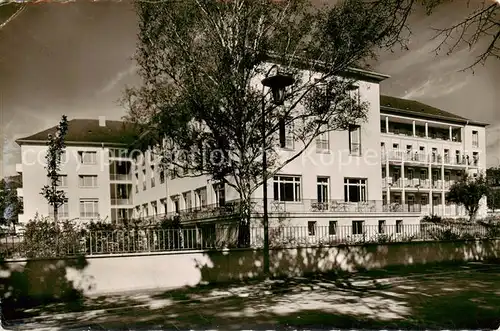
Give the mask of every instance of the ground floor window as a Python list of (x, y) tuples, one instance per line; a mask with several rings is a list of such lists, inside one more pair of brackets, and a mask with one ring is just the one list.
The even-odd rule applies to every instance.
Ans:
[(308, 224), (308, 232), (309, 236), (313, 236), (316, 235), (316, 230), (317, 222), (315, 221), (309, 221)]
[(95, 218), (99, 216), (98, 207), (98, 200), (96, 199), (88, 199), (82, 200), (84, 199), (80, 200), (80, 217), (87, 218)]
[(336, 235), (337, 233), (337, 221), (329, 221), (329, 235)]
[(352, 234), (355, 235), (359, 235), (364, 233), (363, 229), (364, 227), (364, 221), (360, 221), (359, 220), (355, 221), (352, 221)]
[(367, 200), (367, 189), (366, 191), (367, 184), (367, 180), (358, 178), (344, 178), (344, 196), (346, 202), (359, 202)]
[(274, 201), (284, 201), (297, 202), (301, 201), (301, 176), (274, 176)]

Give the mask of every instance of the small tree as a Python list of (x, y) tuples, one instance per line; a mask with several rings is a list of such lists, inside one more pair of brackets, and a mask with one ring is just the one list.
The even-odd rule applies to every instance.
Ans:
[(17, 195), (17, 188), (21, 187), (19, 176), (14, 176), (4, 179), (0, 179), (0, 224), (5, 225), (13, 225), (17, 223), (18, 215), (22, 210), (22, 202)]
[(58, 218), (58, 208), (67, 201), (64, 190), (58, 190), (60, 183), (60, 176), (59, 174), (62, 154), (65, 148), (64, 140), (68, 130), (68, 125), (67, 116), (63, 115), (54, 135), (49, 134), (47, 143), (48, 149), (46, 156), (47, 164), (45, 168), (47, 171), (47, 176), (49, 179), (49, 185), (45, 185), (42, 189), (41, 193), (47, 200), (49, 204), (53, 207), (54, 217), (54, 223), (57, 224)]
[(486, 170), (486, 176), (488, 184), (490, 188), (489, 193), (487, 197), (487, 204), (489, 209), (495, 210), (500, 208), (500, 167), (493, 167)]
[(490, 188), (484, 175), (480, 174), (475, 178), (470, 177), (466, 172), (460, 181), (458, 181), (452, 185), (447, 195), (447, 199), (451, 202), (464, 206), (469, 216), (469, 220), (473, 221), (479, 208), (480, 201), (483, 197), (488, 195)]

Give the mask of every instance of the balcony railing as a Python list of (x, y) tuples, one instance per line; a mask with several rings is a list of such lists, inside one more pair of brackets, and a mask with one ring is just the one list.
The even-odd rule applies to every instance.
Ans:
[(118, 205), (132, 205), (133, 203), (132, 199), (130, 198), (111, 198), (111, 205), (115, 206)]
[(416, 178), (411, 179), (405, 178), (400, 178), (396, 180), (392, 177), (382, 178), (382, 187), (385, 188), (389, 187), (392, 188), (410, 188), (419, 190), (420, 189), (430, 189), (431, 187), (434, 189), (448, 189), (457, 181), (453, 180), (432, 180), (426, 179), (424, 180)]
[(403, 161), (407, 162), (428, 163), (439, 165), (444, 164), (444, 165), (465, 166), (479, 166), (479, 159), (476, 157), (471, 157), (466, 155), (451, 157), (449, 155), (433, 154), (435, 153), (428, 154), (420, 152), (416, 152), (395, 150), (389, 151), (382, 151), (381, 156), (381, 161), (394, 161), (399, 162)]
[[(371, 200), (356, 202), (347, 202), (343, 200), (330, 200), (320, 201), (312, 199), (305, 199), (299, 202), (293, 202), (277, 201), (270, 199), (268, 202), (268, 209), (269, 213), (317, 213), (364, 213), (387, 212), (392, 212), (390, 208), (385, 207), (383, 200)], [(253, 210), (258, 213), (261, 213), (263, 209), (263, 201), (255, 200)], [(409, 211), (412, 212), (419, 212), (419, 210)]]
[(113, 181), (131, 181), (132, 179), (132, 175), (130, 174), (110, 174), (110, 180)]

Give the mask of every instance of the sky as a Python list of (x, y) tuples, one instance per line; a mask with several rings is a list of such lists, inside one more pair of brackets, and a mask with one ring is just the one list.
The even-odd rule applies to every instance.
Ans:
[[(15, 163), (20, 163), (20, 151), (14, 140), (37, 132), (57, 124), (62, 114), (66, 114), (70, 118), (97, 118), (103, 115), (110, 119), (119, 119), (126, 113), (118, 102), (125, 87), (141, 82), (135, 74), (136, 67), (133, 58), (136, 43), (137, 23), (131, 2), (109, 1), (85, 1), (73, 3), (42, 3), (28, 5), (25, 10), (0, 29), (0, 130), (4, 137), (4, 153), (0, 156), (4, 175), (15, 175)], [(488, 129), (489, 165), (500, 165), (500, 146), (500, 128), (500, 98), (497, 93), (500, 82), (500, 60), (490, 60), (483, 66), (476, 67), (474, 73), (461, 70), (473, 62), (479, 50), (464, 48), (448, 56), (444, 50), (438, 57), (434, 51), (438, 41), (432, 39), (434, 33), (431, 27), (443, 27), (452, 23), (464, 16), (468, 8), (462, 2), (446, 5), (430, 17), (416, 13), (411, 21), (412, 33), (408, 51), (397, 49), (380, 53), (378, 61), (373, 63), (372, 69), (392, 76), (381, 84), (381, 93), (417, 100), (477, 121), (491, 123), (492, 127)]]

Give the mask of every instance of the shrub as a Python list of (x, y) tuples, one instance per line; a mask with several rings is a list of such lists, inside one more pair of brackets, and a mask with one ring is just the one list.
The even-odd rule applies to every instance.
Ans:
[(81, 240), (83, 234), (82, 229), (68, 221), (58, 222), (57, 227), (51, 218), (47, 217), (39, 217), (38, 214), (35, 218), (27, 223), (21, 248), (26, 258), (48, 258), (66, 255), (78, 255), (84, 253)]
[(440, 216), (434, 215), (426, 215), (426, 216), (422, 218), (421, 222), (434, 223), (442, 223), (443, 221), (443, 220)]

